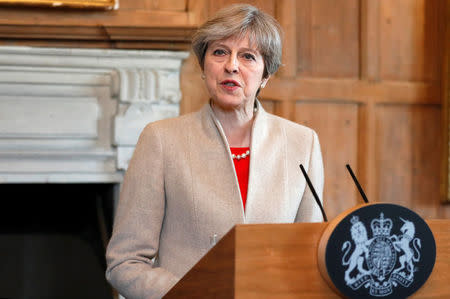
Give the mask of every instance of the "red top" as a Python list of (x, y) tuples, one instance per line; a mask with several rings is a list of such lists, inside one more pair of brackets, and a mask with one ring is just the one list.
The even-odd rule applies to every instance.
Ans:
[[(237, 158), (233, 159), (234, 164), (237, 176), (243, 203), (244, 211), (245, 211), (246, 202), (247, 196), (248, 182), (249, 176), (249, 172), (250, 154), (246, 157), (238, 160)], [(245, 152), (251, 148), (247, 147), (230, 147), (231, 153), (235, 155), (241, 155), (245, 153)]]

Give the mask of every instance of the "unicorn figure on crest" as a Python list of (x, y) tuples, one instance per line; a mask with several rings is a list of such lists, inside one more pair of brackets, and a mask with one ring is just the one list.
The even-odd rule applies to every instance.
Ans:
[[(395, 237), (396, 240), (393, 243), (395, 249), (399, 252), (403, 251), (403, 255), (400, 256), (399, 259), (401, 266), (393, 271), (393, 273), (397, 273), (404, 269), (405, 269), (409, 272), (408, 279), (412, 279), (414, 274), (414, 266), (413, 262), (417, 262), (420, 260), (420, 256), (421, 240), (418, 238), (414, 238), (415, 232), (415, 227), (413, 222), (404, 219), (399, 217), (404, 223), (400, 230), (403, 234), (398, 239), (396, 235)], [(410, 247), (411, 240), (413, 244), (414, 250)]]

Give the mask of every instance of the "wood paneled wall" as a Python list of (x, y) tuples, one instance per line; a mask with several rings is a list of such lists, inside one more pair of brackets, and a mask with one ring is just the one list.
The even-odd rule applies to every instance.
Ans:
[(205, 19), (208, 5), (207, 1), (169, 0), (162, 1), (156, 0), (119, 0), (119, 10), (110, 11), (78, 9), (68, 9), (6, 6), (0, 6), (0, 44), (7, 45), (22, 45), (64, 47), (116, 48), (141, 49), (162, 49), (177, 50), (189, 48), (190, 39), (193, 32), (198, 26)]
[[(261, 99), (266, 109), (276, 114), (316, 129), (323, 149), (326, 182), (324, 196), (325, 206), (330, 218), (362, 201), (344, 165), (351, 165), (371, 201), (395, 202), (413, 208), (427, 218), (450, 218), (450, 208), (441, 204), (439, 192), (441, 169), (445, 169), (441, 155), (445, 140), (441, 124), (443, 89), (442, 82), (446, 80), (443, 64), (449, 49), (445, 50), (445, 26), (450, 18), (450, 0), (256, 0), (244, 2), (256, 5), (277, 18), (285, 30), (284, 49), (284, 65), (270, 81), (261, 94)], [(188, 49), (191, 35), (204, 20), (225, 5), (245, 1), (205, 0), (190, 1), (184, 0), (121, 0), (118, 11), (89, 11), (24, 8), (0, 8), (0, 44), (15, 45), (156, 49)], [(201, 71), (192, 54), (183, 64), (181, 80), (183, 95), (180, 112), (186, 113), (196, 110), (207, 101), (208, 95), (200, 77)]]
[[(246, 1), (263, 9), (277, 18), (285, 30), (284, 49), (284, 65), (270, 81), (260, 97), (266, 110), (317, 130), (322, 146), (326, 179), (324, 194), (325, 208), (330, 218), (362, 201), (344, 165), (349, 164), (359, 179), (370, 201), (396, 203), (412, 208), (426, 218), (441, 218), (450, 217), (449, 207), (442, 205), (440, 200), (441, 130), (441, 90), (446, 2), (442, 1), (410, 0), (300, 0)], [(198, 109), (207, 99), (196, 61), (192, 56), (184, 65), (182, 82), (183, 96), (183, 113)], [(231, 1), (216, 1), (209, 6), (209, 16)]]

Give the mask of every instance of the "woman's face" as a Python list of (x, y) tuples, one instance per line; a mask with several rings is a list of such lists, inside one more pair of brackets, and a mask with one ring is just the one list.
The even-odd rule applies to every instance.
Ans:
[(204, 65), (204, 72), (206, 85), (214, 105), (216, 105), (225, 110), (244, 108), (245, 107), (252, 109), (257, 90), (268, 81), (268, 77), (263, 79), (264, 63), (262, 56), (256, 48), (250, 44), (247, 37), (239, 38), (232, 37), (227, 39), (215, 41), (209, 45), (205, 54)]

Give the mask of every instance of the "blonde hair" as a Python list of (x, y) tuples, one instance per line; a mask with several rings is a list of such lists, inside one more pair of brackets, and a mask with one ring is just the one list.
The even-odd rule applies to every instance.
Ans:
[(264, 72), (263, 77), (265, 78), (275, 73), (281, 65), (282, 48), (282, 44), (281, 40), (282, 30), (280, 25), (274, 18), (255, 7), (247, 4), (235, 4), (227, 7), (218, 11), (216, 15), (203, 24), (194, 35), (192, 41), (192, 47), (195, 54), (202, 69), (204, 65), (204, 58), (209, 43), (219, 40), (225, 39), (236, 36), (240, 38), (247, 35), (249, 39), (250, 43), (254, 44), (263, 57), (264, 63)]

